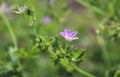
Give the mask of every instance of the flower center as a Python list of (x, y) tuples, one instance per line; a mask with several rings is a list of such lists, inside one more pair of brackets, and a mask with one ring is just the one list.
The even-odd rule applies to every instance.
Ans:
[(67, 35), (70, 37), (73, 35), (70, 33)]

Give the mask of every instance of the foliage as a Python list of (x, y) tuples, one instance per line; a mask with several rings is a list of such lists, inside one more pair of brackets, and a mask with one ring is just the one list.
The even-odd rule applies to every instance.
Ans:
[[(35, 0), (31, 1), (25, 0), (24, 1), (20, 0), (1, 0), (0, 3), (0, 36), (1, 34), (0, 41), (0, 77), (120, 77), (120, 60), (119, 55), (120, 47), (120, 9), (119, 11), (120, 4), (120, 0)], [(73, 30), (74, 32), (69, 31)]]

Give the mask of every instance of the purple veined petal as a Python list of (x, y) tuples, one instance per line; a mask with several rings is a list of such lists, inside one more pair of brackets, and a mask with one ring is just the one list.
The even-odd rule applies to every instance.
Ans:
[(65, 33), (64, 32), (60, 32), (60, 35), (64, 37), (65, 39)]
[(70, 34), (72, 32), (68, 29), (65, 29), (64, 31), (66, 35)]
[(74, 37), (79, 33), (76, 31), (72, 32), (71, 32), (70, 36), (73, 37)]
[(60, 35), (64, 37), (66, 40), (70, 41), (78, 39), (78, 37), (76, 37), (76, 36), (78, 32), (76, 31), (72, 32), (68, 29), (65, 29), (64, 32), (60, 32)]

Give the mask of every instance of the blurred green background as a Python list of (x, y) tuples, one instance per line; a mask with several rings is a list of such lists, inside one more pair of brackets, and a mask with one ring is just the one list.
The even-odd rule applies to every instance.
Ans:
[[(58, 66), (54, 65), (52, 61), (47, 54), (45, 54), (39, 53), (39, 58), (27, 58), (23, 56), (23, 58), (21, 57), (20, 63), (18, 62), (12, 62), (10, 54), (10, 48), (13, 47), (13, 43), (11, 35), (7, 26), (6, 25), (6, 20), (7, 20), (11, 27), (14, 33), (17, 43), (20, 52), (21, 51), (26, 52), (39, 51), (38, 49), (34, 49), (34, 34), (30, 25), (29, 26), (30, 21), (24, 16), (27, 13), (21, 14), (17, 14), (13, 11), (15, 11), (20, 7), (25, 5), (26, 6), (33, 9), (34, 16), (36, 23), (34, 26), (36, 26), (37, 33), (44, 36), (55, 36), (57, 35), (66, 28), (68, 28), (73, 31), (78, 31), (78, 34), (79, 40), (74, 41), (73, 40), (71, 44), (75, 45), (75, 47), (80, 48), (85, 48), (86, 50), (85, 57), (84, 55), (84, 60), (79, 66), (86, 71), (96, 75), (98, 77), (112, 77), (117, 73), (115, 72), (119, 72), (119, 75), (115, 76), (116, 77), (120, 77), (120, 56), (119, 57), (120, 49), (120, 40), (119, 36), (120, 11), (119, 7), (120, 5), (120, 0), (67, 0), (0, 0), (0, 10), (3, 12), (6, 17), (6, 19), (4, 19), (1, 13), (0, 14), (0, 77), (84, 77), (75, 71), (71, 73)], [(65, 39), (61, 39), (62, 42)], [(16, 72), (16, 71), (20, 71), (21, 72)]]

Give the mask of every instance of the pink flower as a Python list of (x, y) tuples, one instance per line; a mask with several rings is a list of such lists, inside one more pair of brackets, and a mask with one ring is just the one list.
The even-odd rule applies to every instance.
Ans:
[(42, 20), (44, 24), (49, 24), (51, 22), (51, 18), (48, 16), (43, 17), (43, 20)]
[(60, 32), (60, 35), (64, 37), (65, 39), (69, 41), (76, 40), (79, 38), (75, 36), (79, 33), (76, 31), (72, 32), (68, 29), (65, 29), (64, 32)]
[(23, 12), (27, 9), (29, 8), (27, 6), (23, 6), (19, 8), (18, 7), (19, 12)]
[(18, 14), (24, 13), (27, 9), (28, 11), (28, 7), (26, 6), (22, 6), (20, 7), (19, 7), (17, 11), (13, 11)]
[(4, 3), (3, 2), (0, 8), (1, 11), (4, 12), (8, 12), (10, 10), (8, 4)]

